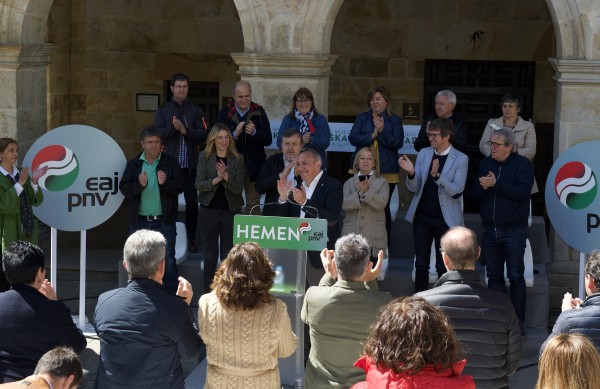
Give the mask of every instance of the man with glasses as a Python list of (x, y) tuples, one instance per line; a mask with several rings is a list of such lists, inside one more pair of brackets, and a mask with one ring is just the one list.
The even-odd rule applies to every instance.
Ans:
[(526, 230), (528, 222), (531, 192), (534, 180), (533, 166), (527, 158), (516, 153), (514, 134), (505, 128), (494, 131), (489, 142), (490, 156), (483, 159), (479, 166), (478, 178), (471, 189), (473, 199), (480, 200), (480, 215), (482, 220), (483, 234), (482, 250), (486, 268), (489, 288), (506, 293), (504, 267), (506, 262), (507, 276), (510, 282), (510, 295), (520, 326), (522, 335), (526, 335), (524, 327), (526, 303), (526, 288), (524, 276), (524, 255), (526, 244)]
[(453, 134), (453, 123), (447, 119), (436, 119), (429, 124), (427, 134), (431, 146), (423, 149), (418, 153), (415, 166), (406, 155), (402, 155), (398, 161), (401, 168), (408, 173), (406, 183), (408, 190), (415, 194), (406, 214), (406, 220), (413, 224), (413, 229), (415, 249), (415, 293), (428, 289), (429, 265), (432, 242), (435, 240), (436, 253), (436, 269), (438, 277), (446, 272), (442, 257), (439, 251), (441, 237), (450, 227), (464, 225), (461, 197), (466, 183), (468, 166), (468, 157), (451, 145)]

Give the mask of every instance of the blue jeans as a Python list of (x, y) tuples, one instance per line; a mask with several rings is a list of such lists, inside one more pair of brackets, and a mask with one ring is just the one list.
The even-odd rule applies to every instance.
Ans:
[(520, 228), (508, 230), (499, 230), (489, 227), (484, 227), (482, 247), (482, 254), (486, 262), (486, 269), (488, 280), (488, 288), (506, 293), (504, 270), (504, 266), (506, 262), (506, 271), (510, 284), (510, 297), (517, 316), (520, 322), (524, 322), (525, 318), (526, 302), (526, 286), (524, 276), (524, 254), (526, 246), (526, 228)]
[(165, 266), (165, 272), (162, 280), (165, 287), (175, 293), (178, 287), (178, 270), (175, 257), (176, 228), (175, 223), (165, 224), (161, 220), (151, 221), (139, 219), (137, 224), (129, 227), (129, 234), (131, 234), (138, 230), (145, 229), (156, 231), (161, 233), (165, 237), (166, 241)]
[(414, 245), (415, 251), (415, 293), (428, 289), (431, 246), (435, 239), (436, 255), (436, 269), (438, 276), (443, 275), (446, 271), (440, 251), (439, 252), (441, 238), (449, 228), (442, 217), (436, 217), (422, 216), (417, 215), (413, 222)]

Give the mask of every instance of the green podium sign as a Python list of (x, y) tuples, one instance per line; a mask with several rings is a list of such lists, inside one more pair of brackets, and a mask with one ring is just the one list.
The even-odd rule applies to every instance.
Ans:
[(234, 216), (234, 225), (233, 244), (251, 241), (256, 243), (265, 248), (271, 248), (299, 250), (321, 251), (327, 246), (327, 221), (323, 219), (307, 219), (282, 217), (241, 215)]

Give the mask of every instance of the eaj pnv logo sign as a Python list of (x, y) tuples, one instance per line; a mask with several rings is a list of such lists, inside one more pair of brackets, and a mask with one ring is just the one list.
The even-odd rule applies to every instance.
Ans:
[(597, 175), (600, 170), (600, 141), (592, 141), (579, 144), (569, 149), (559, 156), (552, 168), (547, 179), (545, 196), (547, 213), (555, 230), (566, 243), (579, 251), (588, 253), (594, 249), (600, 248), (600, 202), (598, 194), (598, 188)]
[(79, 164), (75, 155), (70, 149), (60, 145), (50, 145), (39, 151), (34, 157), (32, 162), (32, 166), (48, 167), (47, 173), (39, 180), (39, 185), (44, 189), (54, 192), (61, 191), (71, 186), (75, 181), (79, 172)]
[(57, 128), (45, 134), (32, 145), (25, 158), (23, 165), (33, 168), (40, 166), (48, 166), (46, 174), (40, 178), (39, 184), (44, 192), (44, 202), (39, 206), (34, 208), (35, 215), (43, 222), (48, 225), (64, 231), (78, 231), (90, 229), (104, 222), (114, 214), (124, 199), (118, 189), (118, 183), (126, 162), (123, 152), (113, 139), (105, 133), (95, 128), (82, 125), (69, 125)]
[(555, 191), (561, 203), (572, 210), (580, 210), (589, 207), (595, 199), (597, 192), (597, 183), (595, 175), (591, 168), (587, 165), (578, 161), (572, 161), (565, 164), (557, 171), (555, 181)]
[(327, 224), (326, 220), (320, 219), (305, 219), (281, 217), (257, 216), (236, 215), (234, 219), (234, 244), (251, 241), (257, 243), (263, 248), (272, 248), (320, 251), (326, 247), (327, 241)]

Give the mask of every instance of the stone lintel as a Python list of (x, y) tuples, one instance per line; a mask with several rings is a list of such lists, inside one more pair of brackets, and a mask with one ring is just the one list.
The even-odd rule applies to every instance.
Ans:
[(333, 63), (337, 60), (338, 56), (332, 55), (274, 54), (242, 53), (231, 53), (232, 58), (239, 67), (238, 73), (242, 76), (263, 76), (287, 78), (319, 78), (330, 75)]
[(548, 58), (556, 73), (554, 78), (557, 82), (563, 84), (600, 84), (600, 61), (584, 60), (570, 60), (554, 58)]
[(56, 50), (56, 46), (51, 44), (40, 44), (38, 45), (0, 45), (0, 68), (17, 68), (25, 66), (47, 66), (49, 63), (49, 56)]

